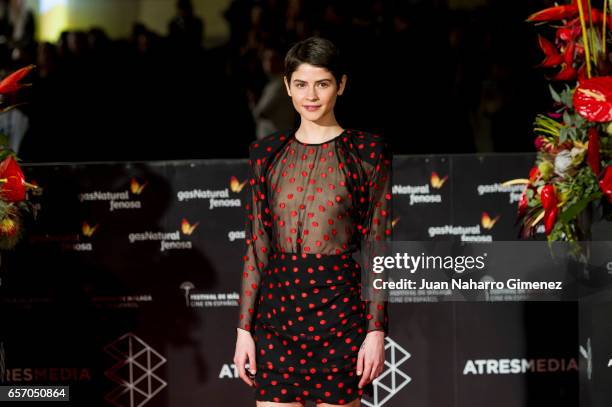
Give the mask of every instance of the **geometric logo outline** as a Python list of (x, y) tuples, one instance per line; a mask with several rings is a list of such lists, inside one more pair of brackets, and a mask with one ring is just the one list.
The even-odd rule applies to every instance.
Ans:
[(164, 388), (167, 386), (167, 382), (163, 380), (154, 372), (168, 361), (163, 356), (135, 334), (129, 332), (103, 347), (104, 351), (113, 357), (117, 362), (105, 372), (105, 376), (119, 385), (105, 396), (105, 400), (118, 407), (142, 407)]
[[(385, 369), (376, 379), (372, 381), (374, 391), (372, 400), (365, 397), (361, 400), (362, 405), (369, 407), (381, 407), (394, 396), (404, 387), (413, 380), (401, 369), (406, 362), (411, 356), (409, 352), (403, 348), (396, 342), (387, 336), (385, 339), (385, 355), (389, 350), (389, 360), (385, 359)], [(385, 385), (386, 379), (389, 379), (390, 383)]]

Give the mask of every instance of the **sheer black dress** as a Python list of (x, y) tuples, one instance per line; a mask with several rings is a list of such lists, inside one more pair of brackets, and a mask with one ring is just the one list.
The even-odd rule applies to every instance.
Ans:
[(295, 130), (275, 133), (249, 146), (250, 189), (246, 209), (246, 252), (244, 259), (238, 327), (251, 332), (256, 345), (255, 398), (259, 400), (282, 402), (311, 400), (335, 404), (346, 404), (372, 389), (371, 383), (362, 389), (357, 388), (360, 377), (356, 375), (357, 354), (366, 334), (372, 330), (381, 330), (388, 334), (388, 317), (386, 301), (364, 300), (361, 296), (361, 266), (352, 255), (361, 248), (364, 240), (390, 240), (392, 236), (392, 155), (385, 140), (377, 134), (348, 129), (325, 143), (307, 144), (295, 138)]

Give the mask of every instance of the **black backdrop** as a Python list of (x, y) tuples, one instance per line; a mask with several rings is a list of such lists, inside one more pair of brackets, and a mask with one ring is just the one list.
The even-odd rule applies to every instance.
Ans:
[[(254, 406), (252, 390), (239, 379), (233, 363), (239, 285), (244, 245), (244, 204), (248, 187), (245, 159), (139, 163), (24, 165), (27, 178), (44, 189), (32, 198), (36, 209), (27, 222), (28, 233), (16, 251), (2, 254), (0, 297), (0, 345), (4, 350), (4, 384), (29, 385), (37, 384), (70, 385), (72, 406)], [(588, 405), (603, 406), (612, 377), (609, 366), (610, 310), (604, 297), (578, 302), (448, 303), (389, 304), (390, 334), (386, 340), (388, 368), (377, 381), (377, 398), (363, 401), (364, 406), (494, 406), (577, 405), (580, 396)], [(394, 240), (466, 239), (487, 240), (516, 240), (515, 214), (521, 187), (501, 188), (501, 181), (525, 177), (534, 161), (534, 154), (494, 154), (488, 155), (396, 156), (394, 163)], [(472, 226), (471, 235), (435, 234), (446, 226)], [(592, 374), (585, 372), (591, 347)], [(485, 218), (498, 220), (487, 229)]]

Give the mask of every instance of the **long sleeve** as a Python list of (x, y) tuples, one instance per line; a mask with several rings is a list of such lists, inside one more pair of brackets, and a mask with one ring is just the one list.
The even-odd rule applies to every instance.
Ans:
[(266, 184), (262, 160), (254, 155), (254, 147), (258, 145), (255, 141), (249, 148), (249, 168), (250, 172), (249, 185), (249, 192), (246, 205), (246, 221), (245, 228), (246, 252), (243, 258), (243, 269), (241, 289), (239, 304), (240, 310), (238, 328), (251, 332), (253, 318), (257, 311), (257, 296), (260, 286), (261, 275), (268, 262), (268, 257), (270, 246), (271, 213), (268, 204), (266, 192)]
[[(380, 138), (378, 142), (373, 142), (369, 156), (372, 165), (368, 177), (367, 209), (365, 215), (362, 229), (363, 239), (369, 242), (365, 244), (370, 252), (367, 256), (386, 255), (389, 251), (389, 246), (393, 236), (392, 219), (392, 153), (387, 143)], [(383, 330), (386, 337), (388, 334), (388, 314), (386, 297), (384, 291), (374, 289), (372, 285), (374, 279), (383, 276), (373, 273), (370, 269), (366, 279), (371, 300), (366, 300), (367, 308), (368, 332), (375, 330)]]

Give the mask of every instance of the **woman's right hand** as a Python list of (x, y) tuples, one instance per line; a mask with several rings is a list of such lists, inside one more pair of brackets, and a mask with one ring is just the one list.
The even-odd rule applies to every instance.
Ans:
[(235, 351), (235, 355), (233, 361), (238, 368), (240, 378), (251, 387), (255, 385), (254, 380), (247, 375), (246, 366), (247, 359), (249, 364), (249, 370), (252, 375), (255, 375), (256, 371), (255, 350), (255, 344), (250, 332), (240, 328), (237, 328), (237, 338)]

